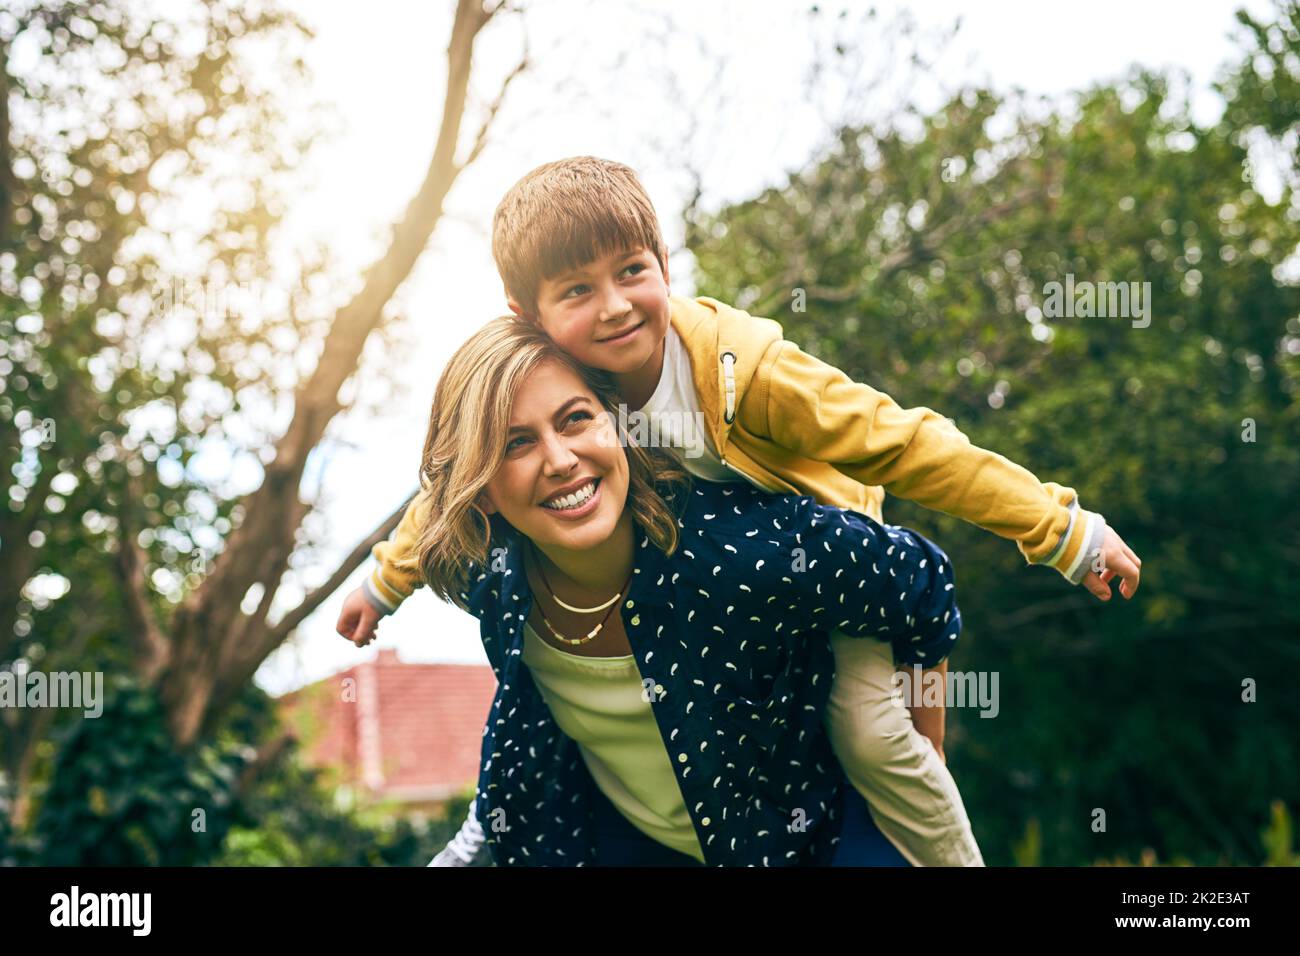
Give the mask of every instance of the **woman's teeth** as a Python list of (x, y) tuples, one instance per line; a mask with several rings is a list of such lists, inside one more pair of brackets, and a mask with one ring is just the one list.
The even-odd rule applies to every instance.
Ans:
[(575, 492), (551, 501), (544, 502), (542, 506), (553, 510), (571, 510), (580, 506), (584, 503), (594, 494), (596, 483), (594, 480)]

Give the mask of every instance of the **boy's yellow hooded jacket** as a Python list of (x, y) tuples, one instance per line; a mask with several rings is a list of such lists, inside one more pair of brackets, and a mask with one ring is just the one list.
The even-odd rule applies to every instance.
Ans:
[[(1077, 584), (1090, 569), (1084, 557), (1099, 546), (1105, 525), (1100, 516), (1078, 509), (1074, 489), (1040, 481), (1027, 470), (1000, 455), (974, 446), (948, 419), (927, 408), (903, 409), (886, 395), (851, 379), (785, 340), (778, 322), (753, 316), (709, 298), (670, 297), (671, 321), (689, 355), (696, 392), (712, 441), (724, 464), (774, 492), (808, 494), (827, 504), (859, 511), (883, 522), (881, 507), (885, 491), (968, 521), (995, 534), (1015, 541), (1028, 561), (1052, 565)], [(378, 563), (365, 588), (373, 603), (391, 611), (423, 582), (417, 569), (398, 567), (402, 558), (413, 558), (422, 515), (413, 501), (391, 539), (371, 550)]]

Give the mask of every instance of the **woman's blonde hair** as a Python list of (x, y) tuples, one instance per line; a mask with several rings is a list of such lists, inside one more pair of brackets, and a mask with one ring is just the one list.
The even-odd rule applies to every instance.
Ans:
[[(617, 393), (606, 374), (584, 367), (561, 349), (539, 328), (511, 316), (492, 320), (463, 344), (448, 362), (435, 391), (421, 465), (417, 506), (424, 512), (415, 556), (398, 563), (405, 568), (417, 567), (436, 594), (463, 607), (470, 562), (486, 567), (492, 543), (503, 544), (517, 533), (500, 515), (486, 516), (474, 503), (503, 462), (511, 409), (522, 383), (543, 363), (555, 360), (575, 372), (591, 390), (618, 426)], [(677, 520), (668, 500), (677, 500), (690, 481), (678, 462), (665, 452), (637, 447), (619, 427), (619, 439), (626, 451), (629, 467), (628, 505), (634, 518), (655, 546), (670, 555), (677, 547)]]

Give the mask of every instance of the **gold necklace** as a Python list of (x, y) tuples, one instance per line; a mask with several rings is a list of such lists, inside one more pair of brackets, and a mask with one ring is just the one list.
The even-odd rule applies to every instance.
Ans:
[[(559, 633), (550, 621), (539, 603), (535, 605), (544, 624), (553, 636), (561, 642), (574, 646), (582, 645), (594, 639), (601, 631), (615, 610), (617, 601), (630, 584), (632, 573), (630, 571), (628, 580), (620, 590), (610, 601), (596, 609), (609, 608), (599, 624), (583, 638), (575, 639), (570, 639)], [(546, 577), (539, 556), (534, 562), (542, 579), (546, 593), (561, 606), (568, 607), (560, 602), (553, 592)]]
[(593, 608), (581, 608), (568, 604), (562, 600), (550, 585), (541, 560), (537, 559), (535, 564), (544, 585), (551, 598), (561, 607), (574, 613), (596, 613), (609, 607), (621, 597), (621, 592), (617, 593), (607, 601)]

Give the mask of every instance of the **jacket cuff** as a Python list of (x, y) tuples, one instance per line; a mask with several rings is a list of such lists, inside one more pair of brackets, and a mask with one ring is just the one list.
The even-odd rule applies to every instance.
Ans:
[(1104, 538), (1107, 525), (1102, 515), (1081, 510), (1077, 523), (1081, 526), (1080, 546), (1067, 562), (1058, 563), (1056, 567), (1067, 579), (1071, 584), (1079, 585), (1092, 568), (1093, 563), (1101, 548)]
[(1056, 547), (1043, 563), (1058, 570), (1072, 584), (1080, 584), (1090, 569), (1094, 555), (1104, 539), (1106, 524), (1101, 515), (1081, 509), (1076, 498), (1068, 506), (1070, 520)]
[(1079, 511), (1077, 499), (1073, 499), (1067, 507), (1069, 515), (1069, 523), (1061, 535), (1055, 548), (1041, 563), (1057, 569), (1066, 554), (1076, 527), (1076, 523)]
[(363, 593), (369, 602), (380, 614), (385, 615), (389, 614), (396, 610), (399, 602), (391, 602), (383, 596), (378, 587), (382, 587), (382, 581), (377, 588), (376, 579), (379, 571), (374, 571), (370, 577), (363, 581), (362, 586)]

